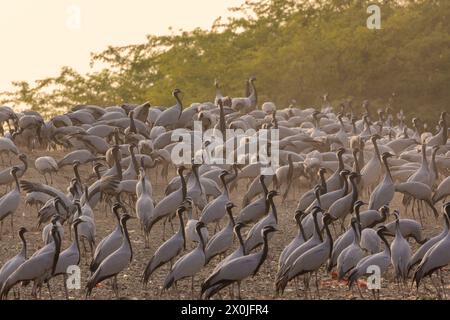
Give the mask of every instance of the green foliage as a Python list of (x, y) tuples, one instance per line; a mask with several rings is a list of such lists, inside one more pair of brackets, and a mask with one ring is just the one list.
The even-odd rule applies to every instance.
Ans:
[[(159, 37), (149, 35), (145, 44), (106, 48), (103, 52), (92, 55), (91, 64), (96, 72), (81, 74), (68, 67), (62, 68), (60, 76), (37, 81), (33, 84), (22, 82), (14, 83), (15, 91), (1, 94), (2, 103), (25, 104), (36, 110), (54, 112), (76, 104), (96, 104), (101, 106), (149, 101), (154, 105), (169, 105), (173, 103), (170, 93), (175, 86), (184, 90), (184, 103), (212, 101), (214, 96), (213, 82), (216, 77), (221, 81), (223, 94), (241, 97), (244, 93), (244, 80), (254, 74), (257, 78), (257, 87), (261, 101), (273, 101), (281, 106), (287, 106), (293, 98), (301, 105), (318, 105), (321, 94), (328, 92), (334, 102), (353, 97), (356, 102), (367, 98), (384, 104), (394, 91), (396, 96), (393, 106), (396, 110), (402, 108), (408, 113), (422, 113), (424, 118), (434, 119), (440, 110), (449, 109), (450, 91), (450, 0), (386, 0), (382, 1), (342, 0), (298, 1), (292, 0), (247, 0), (241, 7), (232, 9), (236, 15), (226, 21), (216, 20), (210, 31), (198, 29)], [(382, 30), (368, 30), (366, 7), (374, 2), (381, 7)]]

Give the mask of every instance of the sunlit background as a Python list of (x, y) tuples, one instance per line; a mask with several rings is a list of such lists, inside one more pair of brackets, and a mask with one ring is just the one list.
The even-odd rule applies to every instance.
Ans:
[[(1, 48), (0, 71), (0, 91), (11, 89), (11, 81), (30, 81), (57, 74), (62, 66), (70, 66), (80, 72), (88, 72), (90, 53), (101, 51), (109, 45), (124, 45), (144, 42), (147, 34), (161, 35), (170, 33), (169, 28), (190, 30), (196, 27), (208, 28), (218, 16), (228, 16), (227, 8), (239, 5), (244, 0), (112, 0), (13, 0), (15, 1), (0, 1), (0, 44)], [(73, 6), (80, 9), (81, 19), (79, 28), (74, 27), (72, 18)]]
[[(49, 115), (66, 110), (76, 104), (116, 105), (149, 101), (154, 105), (168, 106), (173, 102), (170, 93), (175, 87), (183, 90), (183, 101), (185, 105), (201, 101), (211, 101), (214, 93), (214, 80), (218, 78), (223, 93), (233, 97), (245, 95), (245, 80), (252, 76), (257, 78), (258, 98), (261, 102), (271, 101), (282, 107), (288, 106), (294, 99), (299, 106), (315, 106), (321, 103), (323, 94), (327, 92), (334, 106), (350, 101), (356, 106), (369, 99), (374, 109), (383, 108), (388, 104), (396, 111), (403, 109), (408, 113), (448, 109), (450, 74), (450, 38), (449, 29), (450, 1), (408, 0), (315, 1), (311, 0), (117, 0), (29, 0), (7, 1), (0, 1), (0, 104), (42, 111)], [(437, 112), (425, 112), (422, 116), (436, 122)], [(229, 7), (240, 7), (230, 12)], [(215, 22), (218, 17), (222, 17), (219, 24)]]

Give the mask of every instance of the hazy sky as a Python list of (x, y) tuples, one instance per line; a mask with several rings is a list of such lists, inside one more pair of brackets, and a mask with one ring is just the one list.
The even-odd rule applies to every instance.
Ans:
[(244, 0), (2, 0), (0, 4), (0, 91), (11, 88), (10, 81), (23, 80), (29, 81), (56, 75), (62, 66), (68, 65), (81, 72), (89, 71), (90, 53), (101, 51), (109, 45), (121, 45), (144, 42), (146, 34), (167, 34), (171, 25), (176, 31), (180, 28), (190, 30), (196, 27), (208, 28), (217, 17), (229, 15), (227, 8), (241, 4)]

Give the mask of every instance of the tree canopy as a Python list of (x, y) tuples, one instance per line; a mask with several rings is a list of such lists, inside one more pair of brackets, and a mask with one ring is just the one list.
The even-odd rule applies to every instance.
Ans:
[[(182, 89), (185, 103), (211, 101), (214, 97), (213, 79), (219, 79), (225, 94), (231, 96), (244, 96), (244, 80), (255, 75), (260, 101), (272, 101), (281, 107), (287, 106), (294, 98), (300, 106), (317, 105), (322, 94), (328, 92), (332, 101), (367, 99), (383, 104), (395, 93), (393, 109), (403, 108), (406, 113), (421, 113), (424, 119), (436, 118), (439, 110), (449, 109), (450, 93), (450, 0), (391, 0), (375, 1), (353, 0), (248, 0), (240, 7), (231, 9), (236, 14), (225, 20), (218, 18), (210, 29), (174, 32), (167, 36), (148, 36), (146, 43), (121, 47), (109, 47), (102, 52), (93, 54), (90, 63), (94, 71), (83, 75), (69, 67), (64, 67), (59, 75), (31, 83), (15, 82), (13, 91), (2, 93), (0, 99), (3, 103), (29, 105), (32, 109), (51, 113), (77, 104), (116, 105), (149, 101), (153, 105), (173, 105), (170, 93), (174, 87)], [(370, 30), (366, 25), (368, 5), (376, 3), (381, 9), (381, 30)]]

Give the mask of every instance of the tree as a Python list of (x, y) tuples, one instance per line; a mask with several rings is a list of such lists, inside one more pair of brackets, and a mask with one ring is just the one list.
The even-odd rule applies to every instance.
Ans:
[[(242, 97), (245, 79), (252, 75), (256, 76), (261, 101), (273, 101), (280, 107), (286, 107), (294, 98), (303, 106), (317, 105), (322, 94), (328, 91), (335, 104), (352, 96), (357, 104), (364, 99), (374, 100), (383, 108), (394, 91), (396, 95), (393, 109), (420, 112), (424, 119), (436, 118), (440, 110), (448, 109), (450, 74), (450, 30), (449, 23), (450, 1), (389, 0), (377, 1), (353, 0), (340, 1), (334, 0), (307, 1), (291, 0), (247, 0), (241, 7), (231, 9), (235, 15), (225, 21), (217, 18), (210, 30), (183, 31), (166, 36), (148, 36), (146, 43), (121, 47), (109, 47), (102, 52), (92, 55), (91, 66), (105, 66), (99, 71), (81, 75), (69, 67), (63, 68), (59, 76), (38, 81), (33, 84), (22, 82), (14, 83), (14, 90), (0, 95), (2, 103), (25, 104), (38, 111), (51, 112), (66, 109), (75, 104), (95, 104), (103, 106), (150, 101), (152, 105), (172, 105), (173, 101), (170, 93), (176, 86), (185, 93), (183, 99), (185, 105), (195, 102), (212, 101), (214, 96), (213, 80), (218, 77), (226, 95)], [(366, 26), (367, 6), (375, 2), (381, 7), (382, 30), (369, 30)]]

